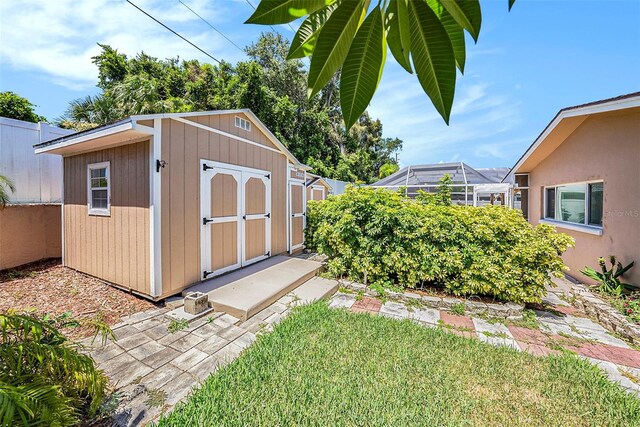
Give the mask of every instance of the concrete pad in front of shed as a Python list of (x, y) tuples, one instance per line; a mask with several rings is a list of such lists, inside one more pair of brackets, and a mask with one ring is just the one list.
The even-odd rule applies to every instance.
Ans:
[(244, 321), (268, 306), (314, 276), (322, 267), (322, 263), (295, 258), (289, 258), (284, 261), (260, 270), (253, 274), (244, 277), (208, 292), (210, 305), (217, 311), (223, 311)]
[(293, 298), (291, 302), (292, 305), (305, 305), (328, 297), (334, 294), (338, 290), (339, 286), (338, 281), (319, 277), (314, 277), (301, 285), (292, 292)]

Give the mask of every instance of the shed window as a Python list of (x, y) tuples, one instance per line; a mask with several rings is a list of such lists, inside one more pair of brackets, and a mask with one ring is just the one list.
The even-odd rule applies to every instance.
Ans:
[(603, 206), (603, 182), (594, 182), (592, 183), (583, 183), (550, 187), (545, 189), (545, 218), (551, 219), (564, 222), (600, 227), (602, 226)]
[(88, 165), (88, 213), (91, 215), (102, 215), (106, 216), (110, 215), (110, 166), (109, 162), (102, 162)]
[(235, 116), (235, 126), (242, 129), (246, 131), (251, 131), (251, 123), (247, 120), (237, 116)]

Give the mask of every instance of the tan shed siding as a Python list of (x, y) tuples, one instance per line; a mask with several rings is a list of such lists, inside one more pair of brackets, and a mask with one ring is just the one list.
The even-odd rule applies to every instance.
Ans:
[(59, 258), (61, 254), (61, 205), (56, 205), (35, 204), (33, 205), (10, 205), (0, 211), (0, 270), (14, 267), (47, 258)]
[[(271, 174), (271, 195), (272, 217), (271, 254), (278, 254), (286, 251), (286, 212), (287, 158), (282, 154), (170, 119), (162, 119), (162, 158), (168, 166), (161, 170), (162, 176), (162, 278), (162, 295), (175, 294), (189, 285), (201, 280), (200, 261), (200, 202), (199, 198), (200, 174), (200, 159), (204, 159), (257, 169), (268, 170)], [(273, 148), (273, 143), (253, 124), (250, 133), (234, 126), (235, 114), (189, 117), (193, 121), (252, 141)]]
[[(640, 176), (637, 169), (640, 164), (640, 113), (619, 114), (590, 117), (579, 127), (554, 151), (531, 171), (521, 170), (530, 173), (530, 191), (529, 214), (531, 223), (536, 224), (543, 215), (543, 187), (579, 182), (604, 180), (603, 235), (599, 236), (557, 227), (557, 231), (574, 236), (577, 246), (568, 250), (562, 258), (570, 269), (569, 273), (584, 282), (589, 280), (579, 272), (586, 264), (597, 268), (597, 257), (615, 255), (623, 262), (640, 261)], [(640, 285), (640, 268), (635, 267), (625, 275), (625, 281)]]
[[(64, 158), (64, 179), (65, 265), (78, 270), (140, 293), (150, 294), (149, 205), (149, 157), (150, 141), (144, 141)], [(110, 217), (88, 215), (87, 196), (87, 166), (91, 163), (110, 161), (111, 209)]]

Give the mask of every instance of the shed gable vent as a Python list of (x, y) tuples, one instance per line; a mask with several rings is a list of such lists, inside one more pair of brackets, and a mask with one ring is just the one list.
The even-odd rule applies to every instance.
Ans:
[(235, 116), (235, 126), (242, 129), (246, 131), (251, 131), (251, 123), (247, 120), (237, 116)]

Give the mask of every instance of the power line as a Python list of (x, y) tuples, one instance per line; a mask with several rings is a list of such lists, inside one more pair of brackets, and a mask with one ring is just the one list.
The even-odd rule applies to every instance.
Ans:
[(242, 52), (244, 53), (244, 50), (231, 40), (226, 35), (216, 28), (210, 23), (200, 15), (181, 0), (178, 0), (183, 6), (189, 10), (209, 26), (223, 37), (229, 42)]
[(204, 50), (198, 46), (166, 25), (135, 4), (129, 0), (125, 0), (130, 4), (140, 11), (159, 24), (174, 34), (182, 39), (201, 52), (215, 61), (219, 64), (223, 63)]

